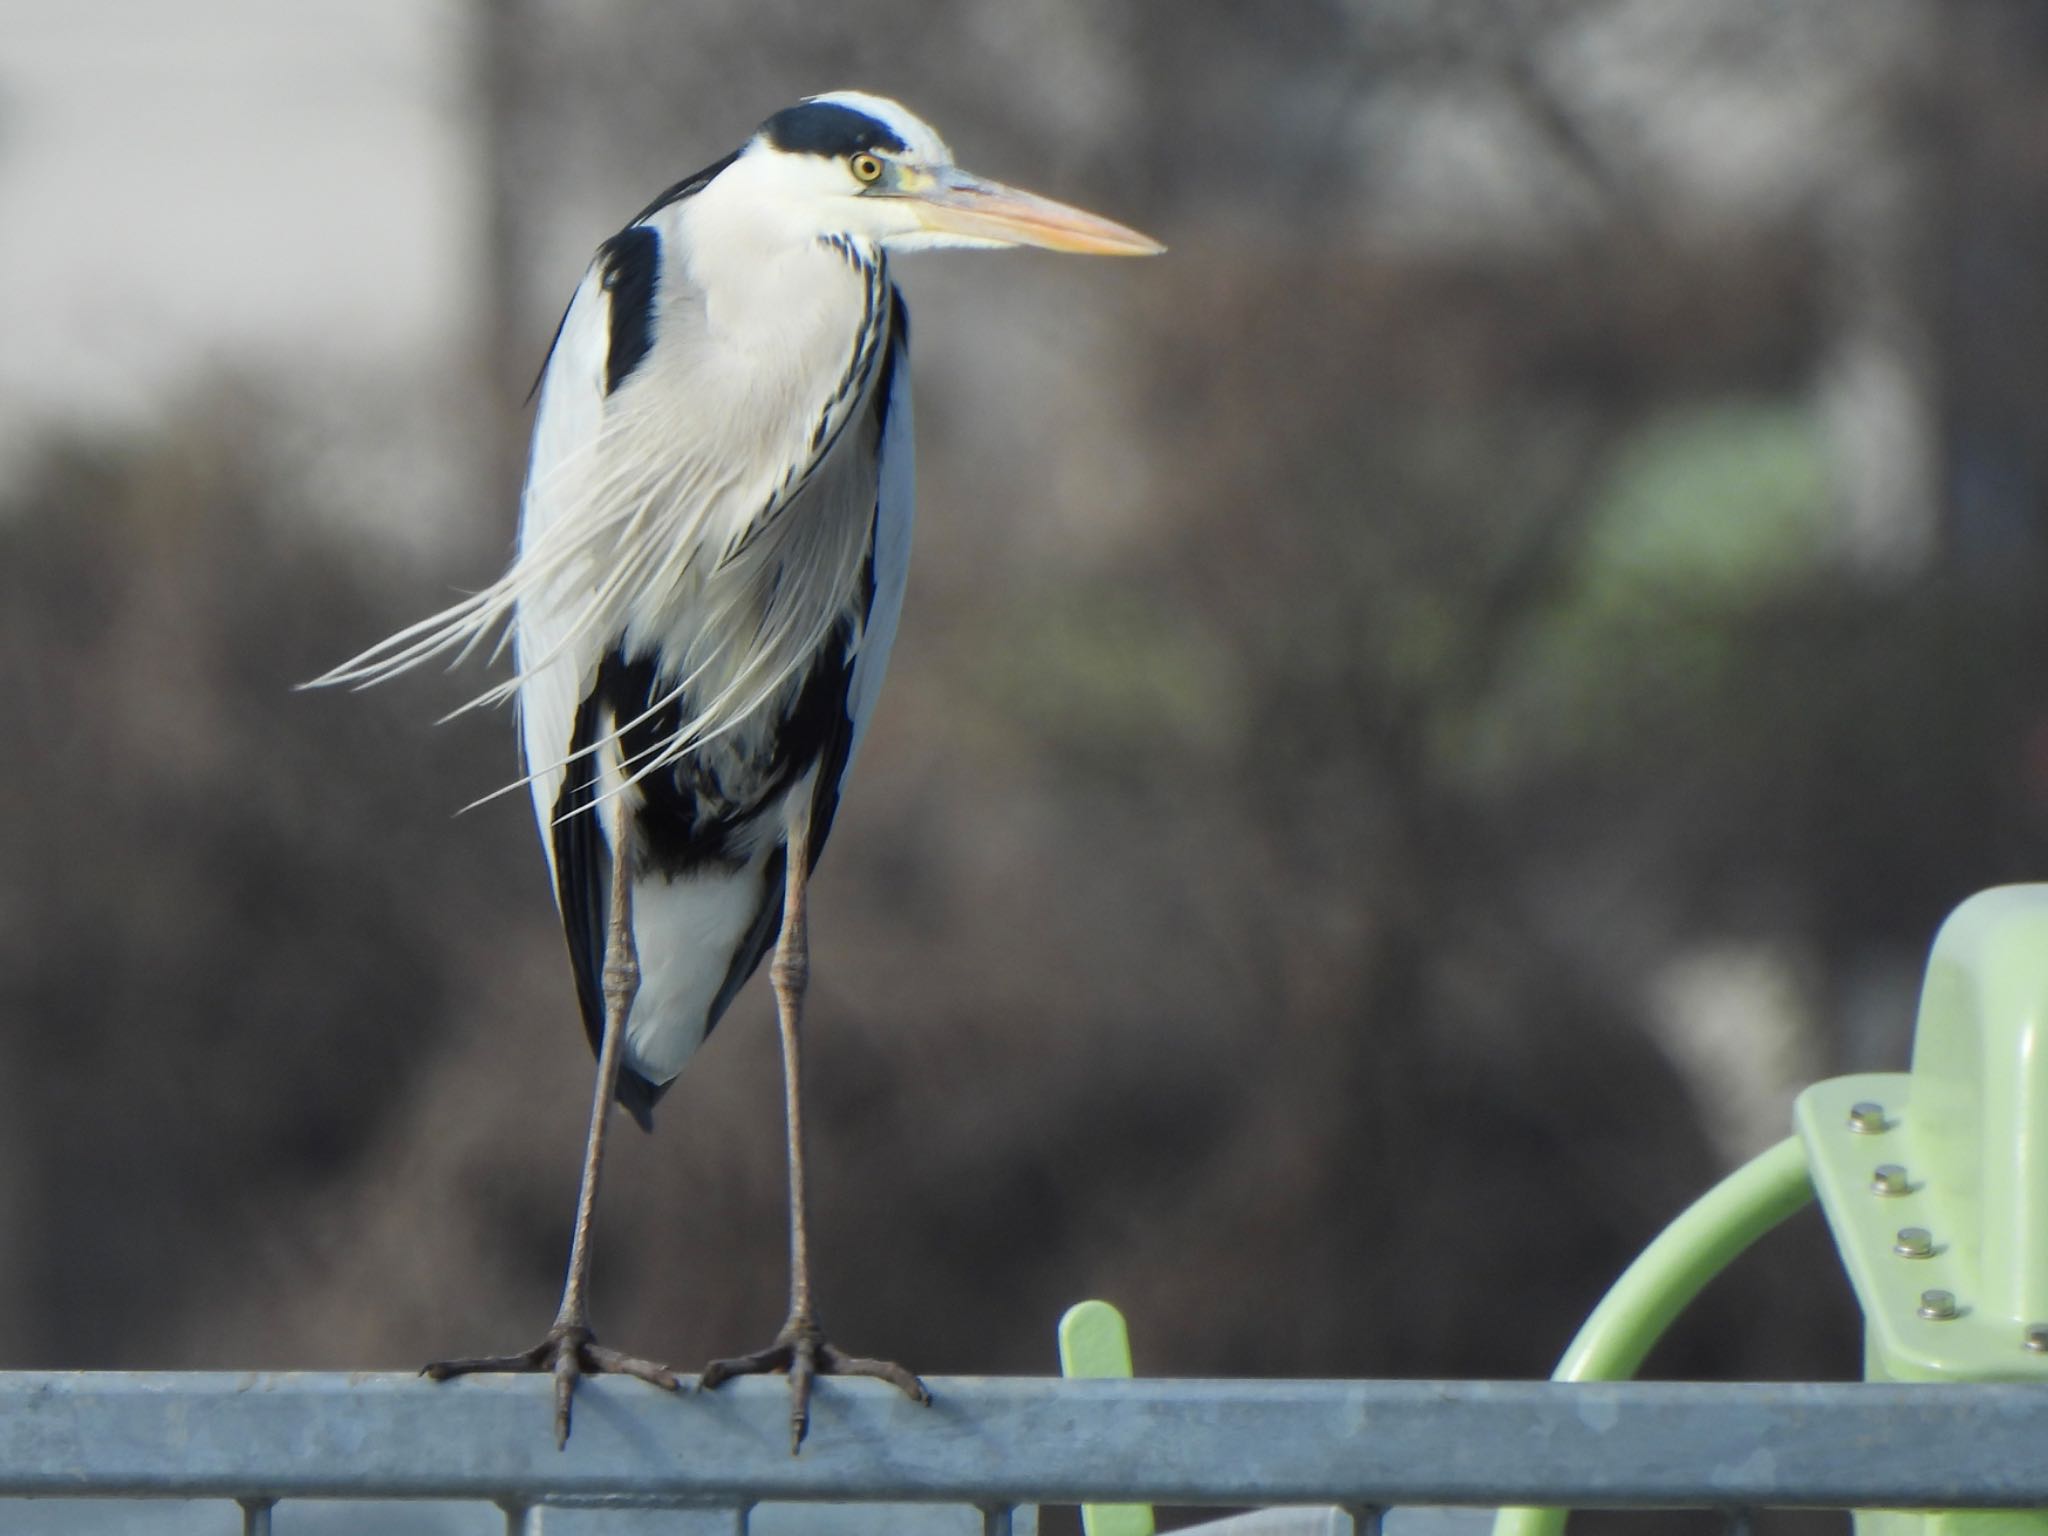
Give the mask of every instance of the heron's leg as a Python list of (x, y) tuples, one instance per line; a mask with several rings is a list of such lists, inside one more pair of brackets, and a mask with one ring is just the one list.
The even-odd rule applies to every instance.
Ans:
[(912, 1372), (893, 1362), (846, 1355), (824, 1337), (812, 1305), (809, 1264), (802, 1084), (801, 1015), (808, 978), (806, 896), (809, 867), (806, 827), (798, 816), (787, 840), (783, 924), (770, 972), (776, 999), (784, 1064), (790, 1223), (790, 1313), (773, 1343), (750, 1355), (713, 1361), (703, 1371), (700, 1384), (708, 1390), (737, 1375), (786, 1370), (791, 1381), (791, 1454), (798, 1452), (807, 1431), (812, 1381), (816, 1374), (872, 1376), (890, 1382), (920, 1403), (930, 1403), (930, 1392)]
[(623, 801), (615, 797), (612, 869), (603, 982), (606, 1011), (566, 1279), (557, 1316), (541, 1343), (519, 1354), (432, 1362), (423, 1372), (435, 1381), (470, 1373), (544, 1371), (553, 1374), (557, 1447), (567, 1442), (574, 1385), (581, 1375), (608, 1371), (632, 1375), (673, 1391), (680, 1383), (668, 1367), (596, 1344), (589, 1322), (587, 1295), (593, 1222), (611, 1106), (616, 1089), (625, 1024), (638, 989), (640, 973), (632, 930), (630, 828)]
[(792, 831), (787, 850), (783, 924), (769, 974), (776, 999), (784, 1066), (787, 1162), (789, 1196), (790, 1318), (812, 1320), (809, 1266), (804, 1124), (802, 1109), (802, 1011), (809, 975), (807, 920), (807, 838), (801, 824)]

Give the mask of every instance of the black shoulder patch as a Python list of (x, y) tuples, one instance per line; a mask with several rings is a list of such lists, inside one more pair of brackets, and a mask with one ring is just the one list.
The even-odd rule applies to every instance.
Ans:
[(600, 248), (601, 283), (609, 298), (609, 339), (606, 366), (606, 393), (610, 395), (645, 357), (652, 343), (654, 306), (660, 264), (660, 237), (652, 228), (636, 224), (607, 239)]
[(803, 102), (778, 112), (764, 123), (760, 132), (776, 149), (838, 158), (865, 151), (903, 152), (908, 146), (887, 124), (857, 109), (831, 102)]
[[(713, 164), (670, 186), (639, 212), (616, 240), (623, 238), (659, 211), (696, 193), (736, 160), (739, 152), (735, 151)], [(535, 397), (546, 374), (546, 365), (551, 360), (567, 318), (566, 307), (542, 363), (527, 396), (529, 404)], [(616, 386), (608, 368), (607, 391)]]

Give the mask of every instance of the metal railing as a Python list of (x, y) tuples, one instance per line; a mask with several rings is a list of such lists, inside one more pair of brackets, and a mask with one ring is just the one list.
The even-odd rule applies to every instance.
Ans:
[[(1129, 1380), (1130, 1345), (1115, 1309), (1086, 1302), (1061, 1323), (1062, 1359), (1079, 1380), (940, 1378), (928, 1409), (877, 1382), (821, 1382), (803, 1456), (787, 1453), (787, 1390), (780, 1380), (740, 1379), (716, 1393), (671, 1395), (606, 1377), (582, 1385), (569, 1447), (555, 1450), (547, 1379), (485, 1376), (434, 1385), (409, 1375), (0, 1373), (0, 1498), (234, 1500), (250, 1536), (268, 1536), (279, 1499), (454, 1501), (501, 1508), (512, 1536), (681, 1533), (1030, 1536), (1041, 1504), (1089, 1504), (1096, 1525), (1150, 1529), (1149, 1504), (1301, 1509), (1305, 1517), (1253, 1516), (1261, 1532), (1378, 1533), (1390, 1505), (1503, 1509), (1498, 1536), (1550, 1536), (1566, 1507), (1712, 1507), (1740, 1532), (1756, 1507), (2036, 1511), (2029, 1520), (1993, 1522), (1999, 1536), (2048, 1532), (2048, 1188), (2034, 1150), (2047, 1142), (2048, 884), (1980, 892), (1951, 915), (1935, 941), (1910, 1072), (1831, 1079), (1799, 1097), (1798, 1135), (1728, 1175), (1645, 1249), (1586, 1324), (1552, 1383)], [(1631, 1374), (1668, 1323), (1710, 1277), (1816, 1190), (1841, 1247), (1866, 1320), (1868, 1384), (1638, 1384), (1586, 1378)], [(1962, 1522), (1879, 1516), (1859, 1529), (1955, 1536)]]
[(397, 1374), (0, 1373), (0, 1497), (236, 1500), (246, 1533), (268, 1533), (274, 1502), (295, 1499), (474, 1501), (503, 1508), (510, 1533), (614, 1528), (567, 1511), (611, 1511), (631, 1531), (747, 1533), (750, 1510), (761, 1504), (969, 1506), (968, 1529), (1008, 1536), (1028, 1527), (1038, 1505), (1130, 1501), (1162, 1505), (1335, 1507), (1330, 1529), (1375, 1532), (1390, 1505), (1634, 1507), (2048, 1508), (2048, 1392), (2027, 1385), (1760, 1384), (937, 1379), (930, 1409), (869, 1382), (821, 1383), (803, 1455), (788, 1453), (786, 1389), (779, 1380), (738, 1380), (716, 1394), (669, 1395), (605, 1377), (582, 1385), (568, 1449), (554, 1449), (545, 1379), (481, 1377), (439, 1385)]

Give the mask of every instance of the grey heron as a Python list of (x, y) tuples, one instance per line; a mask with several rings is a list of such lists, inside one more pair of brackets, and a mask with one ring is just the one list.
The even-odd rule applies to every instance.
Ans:
[(557, 1444), (567, 1441), (574, 1384), (586, 1372), (620, 1371), (674, 1390), (670, 1369), (596, 1343), (587, 1300), (593, 1215), (612, 1099), (648, 1129), (652, 1108), (770, 951), (785, 1076), (790, 1262), (789, 1317), (766, 1349), (706, 1366), (705, 1388), (742, 1373), (785, 1370), (791, 1386), (792, 1451), (802, 1445), (814, 1374), (874, 1375), (927, 1402), (924, 1385), (901, 1365), (842, 1354), (821, 1331), (809, 1281), (800, 1021), (808, 969), (805, 894), (877, 698), (904, 594), (912, 521), (912, 447), (907, 312), (887, 259), (909, 249), (1034, 247), (1109, 255), (1151, 255), (1162, 247), (1128, 227), (960, 171), (935, 131), (895, 102), (850, 90), (809, 98), (770, 117), (738, 151), (667, 189), (598, 249), (561, 322), (540, 381), (515, 559), (500, 580), (315, 680), (365, 686), (443, 656), (511, 640), (513, 675), (475, 702), (516, 701), (522, 760), (570, 952), (582, 1020), (599, 1065), (559, 1314), (539, 1344), (517, 1354), (435, 1362), (429, 1376), (526, 1369), (553, 1373)]

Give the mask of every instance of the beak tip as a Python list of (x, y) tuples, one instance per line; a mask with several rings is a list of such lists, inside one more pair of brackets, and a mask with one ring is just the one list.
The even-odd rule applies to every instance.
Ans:
[(1111, 238), (1080, 248), (1083, 254), (1103, 255), (1121, 258), (1145, 258), (1165, 254), (1168, 249), (1164, 244), (1140, 232), (1124, 228)]
[(1122, 225), (1117, 231), (1117, 240), (1114, 247), (1106, 248), (1104, 253), (1132, 257), (1149, 257), (1165, 254), (1168, 248), (1161, 242), (1144, 232)]

